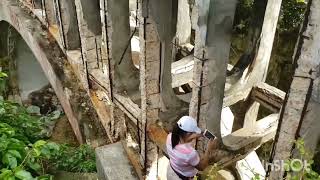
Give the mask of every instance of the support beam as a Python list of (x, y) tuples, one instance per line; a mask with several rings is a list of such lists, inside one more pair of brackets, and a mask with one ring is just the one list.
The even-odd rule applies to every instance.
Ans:
[(177, 29), (176, 36), (178, 40), (179, 45), (185, 44), (190, 42), (191, 32), (191, 23), (190, 8), (189, 1), (187, 0), (178, 0), (178, 4), (177, 21)]
[(265, 83), (259, 83), (259, 84), (253, 87), (251, 94), (251, 98), (255, 101), (259, 102), (261, 105), (274, 112), (279, 112), (281, 108), (285, 98), (286, 93), (276, 88)]
[[(195, 1), (198, 14), (198, 26), (196, 30), (195, 49), (195, 63), (193, 84), (194, 84), (190, 106), (190, 115), (197, 119), (200, 127), (207, 128), (221, 138), (220, 129), (220, 121), (222, 105), (224, 94), (224, 88), (226, 80), (226, 74), (229, 55), (231, 33), (235, 10), (236, 4), (236, 0), (227, 0), (229, 1), (221, 0), (214, 1), (204, 0)], [(198, 148), (204, 150), (204, 144), (200, 143)]]
[(130, 95), (135, 93), (139, 91), (139, 71), (134, 65), (132, 61), (130, 34), (129, 15), (129, 1), (102, 0), (105, 2), (99, 4), (104, 5), (104, 15), (106, 26), (106, 39), (102, 40), (107, 43), (108, 49), (108, 54), (107, 59), (110, 66), (113, 90), (114, 92), (125, 93)]
[(78, 24), (79, 28), (81, 44), (84, 62), (84, 64), (87, 64), (88, 72), (92, 69), (98, 68), (100, 58), (101, 30), (101, 22), (99, 14), (99, 4), (98, 0), (75, 0), (75, 4), (76, 8)]
[(279, 114), (272, 114), (258, 121), (257, 122), (254, 127), (248, 128), (243, 128), (232, 133), (226, 136), (222, 139), (225, 146), (230, 150), (235, 151), (243, 149), (253, 149), (258, 147), (264, 143), (270, 140), (275, 136), (278, 123)]
[[(166, 0), (159, 1), (157, 0), (149, 0), (148, 5), (141, 8), (147, 8), (149, 12), (145, 14), (147, 16), (153, 21), (155, 34), (157, 35), (157, 43), (156, 47), (152, 47), (153, 57), (150, 57), (150, 61), (154, 61), (158, 59), (159, 61), (154, 63), (153, 69), (160, 68), (159, 75), (157, 71), (153, 76), (158, 76), (159, 82), (160, 93), (161, 97), (159, 103), (161, 103), (161, 111), (160, 115), (162, 120), (167, 121), (170, 123), (176, 120), (178, 114), (187, 110), (187, 103), (184, 102), (177, 97), (172, 88), (172, 81), (171, 68), (173, 57), (173, 45), (172, 41), (175, 36), (176, 32), (177, 15), (178, 1)], [(152, 70), (148, 73), (152, 74), (154, 70), (149, 69)], [(149, 83), (155, 83), (154, 81)]]
[(191, 56), (187, 56), (178, 61), (172, 63), (171, 67), (172, 79), (172, 88), (178, 87), (188, 83), (192, 82), (193, 74), (193, 69), (194, 65), (193, 56), (189, 55)]
[(144, 167), (147, 178), (152, 179), (148, 174), (153, 163), (157, 163), (158, 155), (157, 151), (157, 147), (150, 139), (147, 135), (147, 128), (149, 124), (153, 124), (159, 120), (160, 104), (160, 58), (161, 58), (159, 49), (161, 45), (156, 26), (156, 24), (152, 18), (148, 16), (150, 12), (150, 8), (144, 9), (144, 8), (148, 7), (147, 1), (143, 0), (140, 0), (140, 17), (140, 28), (139, 32), (140, 36), (140, 46), (141, 50), (140, 59), (140, 74), (141, 106), (141, 120), (144, 125), (140, 128), (144, 130), (140, 134), (141, 145), (140, 143), (140, 150), (142, 163)]
[[(294, 147), (294, 141), (301, 135), (301, 128), (305, 121), (306, 114), (310, 100), (314, 93), (313, 88), (315, 88), (314, 83), (315, 79), (319, 76), (320, 56), (320, 1), (314, 0), (310, 0), (307, 9), (305, 16), (305, 20), (302, 26), (299, 39), (296, 46), (296, 50), (294, 58), (294, 63), (296, 68), (290, 88), (286, 98), (285, 103), (281, 112), (280, 122), (272, 153), (271, 161), (286, 160), (291, 157), (291, 153)], [(269, 179), (283, 179), (284, 171), (274, 171), (270, 173)], [(315, 107), (314, 110), (318, 110)]]
[(277, 25), (282, 0), (270, 0), (267, 5), (265, 13), (264, 21), (260, 37), (259, 46), (254, 60), (244, 72), (240, 80), (227, 91), (224, 100), (223, 105), (224, 107), (232, 105), (238, 102), (247, 98), (253, 86), (260, 82), (264, 82), (266, 78), (268, 68), (270, 60), (271, 53), (273, 45), (274, 37)]
[(62, 33), (64, 33), (65, 41), (65, 45), (67, 50), (73, 50), (80, 49), (80, 37), (78, 25), (76, 10), (75, 3), (74, 1), (66, 0), (59, 0), (61, 16), (61, 25)]
[(48, 0), (50, 1), (45, 1), (45, 5), (44, 5), (45, 7), (46, 19), (49, 26), (55, 25), (56, 24), (56, 20), (54, 10), (54, 1), (52, 0)]
[[(247, 99), (252, 88), (256, 84), (265, 81), (267, 75), (273, 43), (280, 11), (281, 5), (282, 0), (269, 0), (265, 12), (264, 21), (262, 27), (260, 38), (257, 42), (258, 44), (258, 48), (254, 59), (250, 65), (245, 69), (242, 76), (239, 81), (230, 88), (226, 93), (224, 100), (224, 106), (229, 106), (243, 100)], [(244, 127), (249, 128), (255, 125), (260, 103), (254, 102), (249, 102), (250, 104), (245, 115), (244, 122)]]

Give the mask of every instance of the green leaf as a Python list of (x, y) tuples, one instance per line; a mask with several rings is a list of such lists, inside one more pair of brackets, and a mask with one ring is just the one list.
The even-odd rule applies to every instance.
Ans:
[(22, 169), (20, 169), (15, 172), (15, 177), (16, 177), (22, 180), (33, 180), (33, 178), (30, 172), (27, 171)]
[(35, 148), (33, 150), (35, 156), (38, 157), (41, 155), (41, 151), (39, 149)]
[(21, 159), (22, 158), (20, 153), (16, 150), (9, 150), (8, 153), (9, 153), (15, 157)]
[(0, 78), (8, 77), (8, 75), (6, 73), (2, 72), (0, 72)]
[(9, 153), (5, 153), (5, 154), (2, 159), (2, 162), (7, 165), (12, 169), (16, 167), (17, 167), (17, 160), (14, 156)]
[(49, 142), (45, 145), (50, 149), (53, 150), (58, 151), (60, 148), (58, 144), (53, 142)]
[(30, 168), (37, 172), (39, 172), (41, 169), (41, 165), (39, 163), (35, 162), (29, 162), (27, 163)]
[(47, 158), (50, 158), (50, 150), (49, 149), (45, 147), (46, 148), (42, 148), (41, 150), (41, 154)]
[(44, 175), (37, 177), (36, 180), (53, 180), (53, 176), (51, 175)]
[(294, 171), (298, 171), (298, 172), (302, 170), (303, 168), (303, 163), (299, 160), (292, 160), (291, 164), (290, 162), (291, 166), (291, 170)]
[(8, 179), (11, 177), (13, 177), (14, 179), (13, 172), (10, 170), (6, 169), (2, 169), (1, 171), (0, 178), (1, 180)]
[(38, 148), (46, 144), (47, 142), (43, 140), (38, 140), (33, 146), (36, 148)]

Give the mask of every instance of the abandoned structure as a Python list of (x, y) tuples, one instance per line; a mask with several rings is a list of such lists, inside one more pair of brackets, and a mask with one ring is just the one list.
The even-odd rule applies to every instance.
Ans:
[[(320, 0), (310, 0), (293, 60), (296, 67), (289, 93), (284, 92), (265, 83), (271, 53), (282, 0), (268, 0), (259, 37), (253, 44), (251, 60), (242, 70), (228, 64), (231, 32), (237, 0), (234, 0), (100, 0), (0, 0), (0, 32), (6, 35), (7, 55), (11, 55), (12, 49), (18, 48), (15, 33), (19, 33), (31, 50), (55, 92), (68, 118), (79, 143), (88, 143), (96, 147), (124, 140), (123, 147), (140, 180), (146, 178), (153, 179), (161, 174), (161, 159), (165, 154), (165, 138), (172, 124), (182, 115), (189, 114), (197, 120), (200, 127), (208, 129), (221, 139), (221, 147), (211, 156), (221, 168), (234, 164), (245, 157), (266, 142), (275, 138), (275, 142), (270, 161), (291, 158), (295, 139), (306, 136), (313, 131), (316, 115), (320, 108), (319, 70), (320, 58)], [(259, 106), (267, 108), (274, 113), (257, 121)], [(284, 173), (271, 171), (266, 173), (270, 179), (281, 179)], [(17, 83), (14, 98), (22, 100), (21, 88)], [(232, 108), (236, 103), (242, 112), (233, 113)], [(205, 142), (197, 142), (197, 149), (203, 150)], [(308, 142), (312, 148), (316, 145), (318, 138)], [(19, 66), (19, 62), (13, 62), (13, 67)]]

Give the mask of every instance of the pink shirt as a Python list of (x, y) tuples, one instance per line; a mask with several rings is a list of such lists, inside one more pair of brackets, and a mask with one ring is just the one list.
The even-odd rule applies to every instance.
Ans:
[(196, 175), (198, 171), (195, 167), (195, 166), (199, 164), (200, 160), (199, 154), (198, 153), (193, 147), (190, 143), (180, 144), (176, 145), (174, 149), (172, 149), (171, 136), (171, 132), (167, 137), (166, 145), (167, 151), (168, 154), (170, 159), (170, 163), (173, 169), (182, 175), (186, 176), (187, 177), (192, 177)]

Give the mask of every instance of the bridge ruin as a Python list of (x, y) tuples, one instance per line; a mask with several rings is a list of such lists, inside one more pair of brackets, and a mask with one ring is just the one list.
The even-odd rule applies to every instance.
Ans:
[[(268, 0), (265, 5), (264, 20), (261, 25), (258, 38), (252, 43), (249, 63), (240, 69), (229, 64), (230, 39), (237, 0), (197, 0), (193, 1), (183, 0), (138, 0), (134, 1), (110, 0), (0, 0), (0, 31), (4, 32), (9, 55), (16, 42), (9, 34), (18, 33), (31, 50), (56, 94), (66, 114), (79, 143), (87, 143), (96, 147), (121, 141), (129, 159), (140, 179), (146, 178), (153, 179), (160, 171), (159, 166), (160, 158), (166, 155), (165, 139), (172, 126), (180, 116), (189, 114), (196, 119), (201, 128), (206, 128), (215, 133), (221, 141), (219, 150), (212, 154), (212, 159), (221, 167), (227, 167), (242, 159), (265, 143), (277, 137), (272, 158), (287, 158), (291, 154), (281, 154), (282, 143), (296, 140), (296, 132), (301, 136), (310, 132), (300, 128), (308, 125), (317, 109), (319, 109), (319, 89), (313, 84), (318, 84), (320, 53), (320, 34), (319, 1), (309, 1), (309, 7), (297, 46), (294, 63), (299, 65), (296, 69), (290, 91), (287, 95), (282, 91), (265, 83), (282, 0)], [(270, 110), (273, 114), (257, 119), (260, 105)], [(288, 136), (281, 134), (293, 120), (296, 124)], [(200, 151), (204, 149), (205, 142), (199, 141), (196, 146)], [(284, 174), (271, 173), (270, 178), (277, 179)], [(287, 143), (286, 152), (295, 146), (291, 143)], [(294, 114), (291, 110), (294, 105), (300, 105)], [(235, 104), (241, 112), (232, 112)], [(310, 115), (305, 115), (307, 107)], [(21, 96), (18, 90), (15, 95)]]

